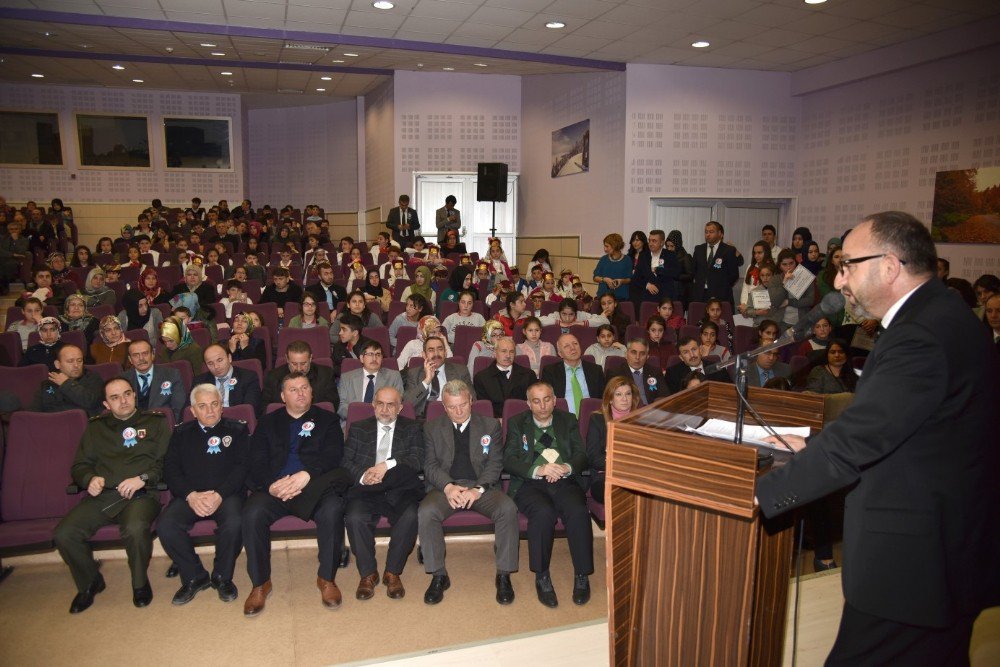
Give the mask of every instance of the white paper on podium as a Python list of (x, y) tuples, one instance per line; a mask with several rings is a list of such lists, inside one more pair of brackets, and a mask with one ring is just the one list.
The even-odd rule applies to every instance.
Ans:
[(815, 280), (815, 275), (799, 263), (795, 269), (790, 280), (784, 282), (784, 287), (788, 293), (793, 295), (797, 299), (801, 298), (804, 293)]
[[(686, 427), (685, 430), (705, 436), (732, 442), (734, 438), (736, 426), (736, 422), (718, 419), (709, 419), (704, 424), (697, 428)], [(787, 451), (780, 443), (776, 445), (762, 440), (770, 435), (764, 427), (755, 425), (744, 425), (742, 443), (747, 444), (752, 444), (782, 451)], [(810, 434), (810, 427), (780, 427), (773, 427), (774, 431), (780, 435), (796, 435), (807, 438)]]

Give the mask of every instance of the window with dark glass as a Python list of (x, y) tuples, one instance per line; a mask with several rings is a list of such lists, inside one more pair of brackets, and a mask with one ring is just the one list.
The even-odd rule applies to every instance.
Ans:
[(232, 165), (230, 150), (230, 121), (226, 119), (163, 118), (167, 168), (186, 169), (231, 169)]
[(81, 114), (76, 116), (81, 166), (150, 168), (150, 163), (148, 126), (146, 117), (126, 116), (90, 115)]
[(0, 111), (0, 164), (25, 165), (63, 165), (60, 137), (58, 114), (52, 113)]

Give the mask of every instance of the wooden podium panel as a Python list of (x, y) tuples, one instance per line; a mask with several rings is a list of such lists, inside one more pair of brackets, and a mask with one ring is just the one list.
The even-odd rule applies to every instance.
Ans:
[[(639, 425), (644, 413), (657, 410), (734, 420), (737, 400), (734, 385), (711, 382), (657, 402), (618, 422), (609, 423), (606, 494), (611, 663), (615, 665), (778, 665), (781, 661), (788, 582), (791, 568), (792, 536), (790, 516), (764, 522), (753, 502), (757, 471), (756, 449), (691, 434)], [(768, 390), (751, 390), (750, 401), (771, 425), (823, 427), (823, 398)]]

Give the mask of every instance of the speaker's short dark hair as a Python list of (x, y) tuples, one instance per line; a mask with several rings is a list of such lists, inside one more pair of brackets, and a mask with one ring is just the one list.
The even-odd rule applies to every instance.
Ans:
[(884, 249), (893, 253), (904, 263), (907, 271), (912, 274), (923, 275), (935, 273), (937, 256), (935, 246), (928, 229), (924, 224), (911, 214), (899, 211), (885, 211), (866, 216), (865, 220), (872, 222), (871, 231), (873, 241)]

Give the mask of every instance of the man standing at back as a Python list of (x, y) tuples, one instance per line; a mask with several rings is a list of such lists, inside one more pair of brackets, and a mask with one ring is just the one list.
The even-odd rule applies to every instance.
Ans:
[(733, 304), (733, 288), (740, 276), (739, 269), (740, 261), (734, 247), (723, 242), (724, 228), (719, 222), (709, 221), (705, 226), (705, 243), (697, 245), (693, 251), (694, 263), (694, 278), (692, 290), (692, 301), (706, 302), (710, 297)]
[(399, 206), (390, 210), (386, 225), (392, 232), (393, 237), (404, 250), (412, 244), (415, 237), (419, 234), (420, 224), (416, 210), (409, 207), (410, 197), (404, 194), (399, 197)]

